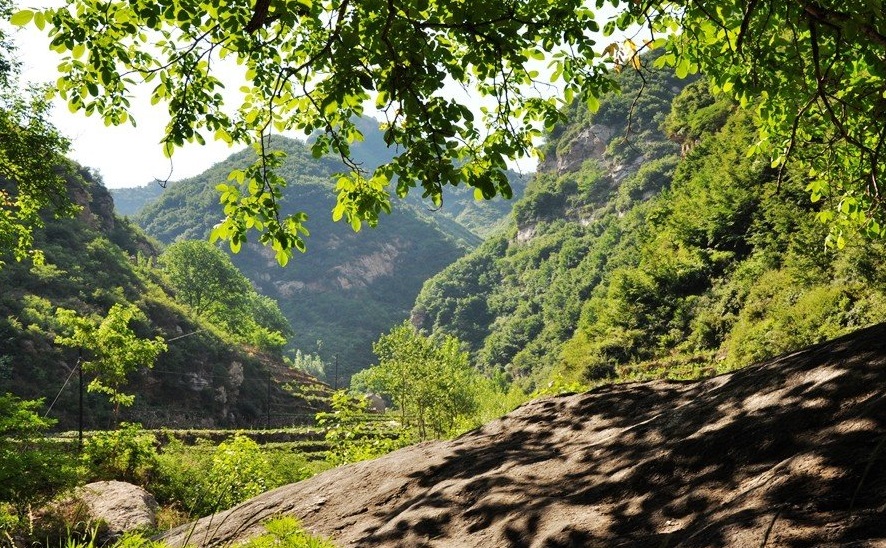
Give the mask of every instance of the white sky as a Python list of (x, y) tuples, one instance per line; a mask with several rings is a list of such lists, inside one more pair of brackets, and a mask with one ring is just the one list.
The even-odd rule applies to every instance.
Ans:
[[(55, 101), (52, 118), (55, 125), (71, 142), (71, 157), (81, 164), (98, 170), (108, 188), (143, 186), (157, 179), (179, 180), (198, 174), (225, 158), (236, 150), (220, 142), (208, 141), (205, 146), (190, 144), (176, 151), (171, 162), (165, 158), (159, 144), (167, 118), (163, 105), (151, 106), (147, 97), (147, 89), (134, 99), (132, 113), (138, 124), (136, 128), (128, 124), (116, 127), (106, 127), (99, 117), (87, 117), (81, 112), (71, 114), (63, 101)], [(22, 82), (45, 83), (54, 82), (57, 76), (56, 68), (62, 57), (48, 49), (49, 38), (31, 26), (12, 32), (18, 48), (19, 59), (23, 64)]]

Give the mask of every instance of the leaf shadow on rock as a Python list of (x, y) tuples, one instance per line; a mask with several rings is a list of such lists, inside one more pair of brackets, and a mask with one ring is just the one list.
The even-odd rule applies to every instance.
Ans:
[[(886, 535), (879, 519), (883, 519), (886, 449), (877, 450), (886, 433), (886, 398), (881, 391), (886, 384), (886, 329), (881, 326), (763, 364), (698, 383), (659, 382), (610, 386), (587, 394), (567, 396), (532, 403), (517, 412), (521, 426), (512, 425), (503, 433), (480, 431), (459, 439), (443, 463), (412, 473), (417, 495), (391, 508), (380, 508), (374, 514), (376, 525), (365, 529), (362, 545), (408, 545), (422, 540), (444, 544), (446, 539), (496, 528), (495, 546), (673, 546), (756, 545), (805, 546), (840, 545)], [(428, 508), (447, 509), (429, 530), (424, 515)]]
[(217, 527), (210, 529), (206, 520), (198, 522), (193, 538), (202, 546), (222, 545), (256, 532), (256, 523), (278, 513), (295, 515), (311, 530), (331, 537), (342, 546), (612, 547), (805, 546), (883, 546), (886, 539), (886, 328), (885, 324), (738, 371), (699, 382), (661, 381), (608, 386), (595, 391), (532, 401), (503, 418), (451, 441), (418, 444), (373, 461), (343, 467), (260, 496), (215, 519)]

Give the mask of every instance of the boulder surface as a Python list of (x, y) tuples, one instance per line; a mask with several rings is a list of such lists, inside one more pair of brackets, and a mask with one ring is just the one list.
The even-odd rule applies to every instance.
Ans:
[(108, 527), (108, 535), (116, 536), (129, 531), (140, 529), (148, 529), (156, 527), (156, 513), (158, 506), (153, 496), (141, 487), (129, 483), (118, 481), (101, 481), (88, 484), (78, 489), (77, 496), (86, 504), (93, 519), (104, 521)]
[(374, 460), (337, 468), (310, 479), (265, 493), (228, 511), (169, 532), (164, 539), (174, 545), (219, 546), (260, 534), (262, 521), (279, 514), (296, 516), (308, 530), (327, 536), (340, 546), (537, 547), (746, 547), (886, 547), (886, 325), (880, 325), (767, 362), (698, 382), (659, 381), (606, 386), (589, 392), (532, 401), (493, 423), (450, 441), (419, 444)]

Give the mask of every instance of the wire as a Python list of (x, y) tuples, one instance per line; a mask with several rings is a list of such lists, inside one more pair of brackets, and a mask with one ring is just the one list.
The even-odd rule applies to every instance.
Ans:
[(63, 385), (57, 394), (47, 410), (43, 418), (46, 418), (53, 407), (58, 400), (60, 395), (67, 385), (73, 375), (78, 369), (81, 361), (79, 357), (78, 358), (77, 363), (68, 376)]
[(172, 338), (166, 340), (165, 342), (170, 342), (187, 337), (206, 331), (206, 329), (199, 329), (199, 330), (186, 334)]

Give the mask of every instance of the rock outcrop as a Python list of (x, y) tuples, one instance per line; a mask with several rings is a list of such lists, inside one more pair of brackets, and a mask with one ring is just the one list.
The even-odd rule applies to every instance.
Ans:
[(156, 527), (156, 513), (158, 505), (152, 495), (139, 486), (119, 481), (101, 481), (88, 484), (77, 490), (76, 496), (86, 504), (93, 519), (102, 521), (108, 526), (108, 535), (115, 537), (132, 530), (149, 529)]
[(452, 441), (419, 444), (371, 461), (338, 468), (305, 481), (273, 490), (220, 515), (169, 532), (164, 539), (174, 545), (220, 546), (261, 533), (261, 521), (280, 514), (297, 516), (309, 530), (331, 537), (340, 546), (530, 546), (685, 547), (742, 546), (791, 547), (886, 546), (886, 328), (885, 324), (761, 364), (699, 382), (652, 382), (607, 386), (588, 393), (537, 400), (484, 427)]
[(600, 124), (593, 124), (584, 128), (577, 134), (560, 150), (546, 156), (539, 167), (539, 172), (550, 172), (560, 175), (569, 172), (577, 171), (586, 160), (593, 159), (603, 162), (608, 143), (614, 134), (613, 128)]

